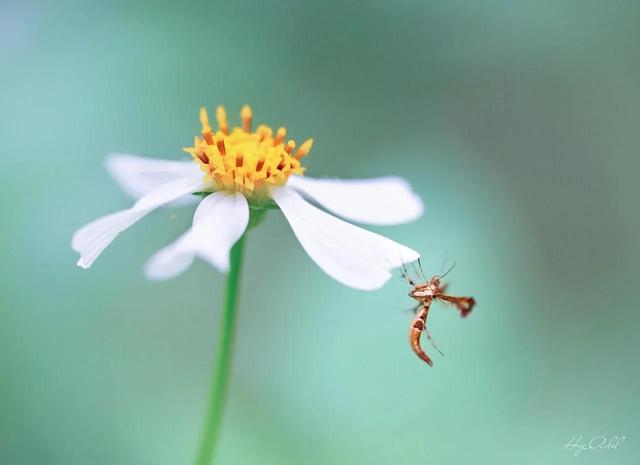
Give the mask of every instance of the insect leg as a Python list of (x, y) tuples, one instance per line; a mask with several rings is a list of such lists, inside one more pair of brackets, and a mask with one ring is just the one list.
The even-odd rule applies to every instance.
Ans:
[(405, 309), (402, 310), (403, 313), (407, 313), (410, 312), (414, 314), (417, 312), (419, 308), (421, 308), (423, 304), (422, 303), (418, 303), (418, 304), (413, 306), (413, 307)]
[(436, 349), (443, 357), (444, 355), (444, 354), (439, 348), (436, 344), (434, 340), (431, 336), (425, 323), (425, 326), (424, 331), (427, 337), (434, 349)]
[(417, 260), (418, 265), (419, 273), (422, 278), (425, 282), (428, 281), (424, 273), (423, 268), (421, 264), (421, 259), (419, 256)]
[(414, 286), (416, 285), (409, 275), (407, 270), (406, 263), (402, 262), (401, 272), (401, 276), (411, 285)]

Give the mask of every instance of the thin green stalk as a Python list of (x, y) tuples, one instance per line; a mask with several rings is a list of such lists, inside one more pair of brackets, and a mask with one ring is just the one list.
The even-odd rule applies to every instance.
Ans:
[(214, 457), (222, 419), (226, 395), (229, 381), (234, 339), (239, 282), (246, 232), (232, 248), (230, 254), (230, 268), (226, 280), (224, 304), (222, 311), (220, 329), (216, 352), (216, 358), (207, 412), (207, 416), (202, 435), (200, 447), (196, 465), (210, 465)]

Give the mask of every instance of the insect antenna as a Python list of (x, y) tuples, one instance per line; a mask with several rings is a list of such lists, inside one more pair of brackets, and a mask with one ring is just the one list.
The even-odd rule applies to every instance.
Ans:
[(440, 271), (441, 273), (443, 269), (444, 270), (445, 265), (448, 260), (448, 252), (445, 252), (445, 254), (442, 262), (440, 267)]
[(440, 277), (441, 279), (445, 277), (450, 272), (455, 268), (456, 264), (455, 261), (452, 266), (441, 276)]

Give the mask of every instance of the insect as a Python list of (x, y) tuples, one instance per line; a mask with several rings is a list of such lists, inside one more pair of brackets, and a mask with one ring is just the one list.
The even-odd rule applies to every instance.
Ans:
[(427, 335), (433, 346), (441, 353), (432, 340), (426, 325), (427, 316), (432, 304), (439, 300), (454, 305), (460, 313), (461, 317), (466, 317), (472, 310), (475, 304), (475, 299), (471, 297), (456, 297), (446, 294), (447, 285), (442, 283), (442, 279), (451, 271), (452, 267), (442, 276), (435, 275), (431, 279), (427, 281), (422, 272), (422, 268), (419, 261), (418, 262), (420, 273), (425, 281), (424, 283), (417, 283), (408, 276), (406, 266), (403, 266), (403, 277), (413, 286), (408, 295), (419, 302), (414, 309), (415, 315), (409, 330), (409, 342), (412, 349), (416, 355), (430, 366), (433, 366), (433, 362), (423, 349), (420, 343), (420, 339), (423, 332)]

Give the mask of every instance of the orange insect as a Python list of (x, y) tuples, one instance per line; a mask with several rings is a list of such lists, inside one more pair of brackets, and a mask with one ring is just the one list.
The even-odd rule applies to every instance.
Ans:
[[(475, 299), (471, 297), (456, 297), (446, 294), (447, 285), (441, 283), (441, 279), (448, 274), (451, 269), (441, 276), (436, 275), (429, 280), (421, 284), (415, 282), (409, 277), (405, 266), (403, 266), (403, 276), (413, 287), (408, 295), (419, 302), (414, 309), (416, 315), (411, 324), (409, 331), (409, 340), (411, 348), (418, 357), (432, 367), (434, 363), (422, 348), (420, 342), (421, 335), (424, 331), (428, 338), (437, 350), (441, 353), (432, 340), (426, 326), (426, 319), (432, 303), (438, 300), (452, 304), (457, 308), (463, 318), (467, 316), (472, 310), (475, 304)], [(418, 262), (421, 271), (421, 266), (418, 260)]]

